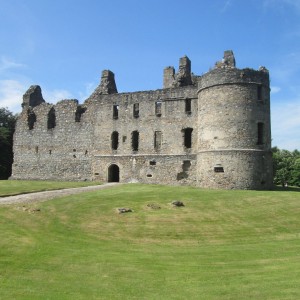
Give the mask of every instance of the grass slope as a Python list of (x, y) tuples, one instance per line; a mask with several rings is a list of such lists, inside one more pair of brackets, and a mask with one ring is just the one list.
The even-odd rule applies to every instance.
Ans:
[(41, 191), (45, 191), (61, 189), (68, 188), (81, 187), (94, 185), (101, 184), (98, 182), (76, 182), (42, 181), (9, 180), (0, 180), (0, 197), (16, 195), (21, 194), (34, 192)]
[[(71, 196), (23, 207), (19, 205), (11, 206), (0, 206), (0, 299), (300, 299), (300, 194), (297, 189), (293, 192), (223, 191), (210, 191), (187, 187), (170, 187), (133, 184)], [(121, 215), (115, 212), (117, 207), (131, 207), (135, 212)], [(174, 208), (169, 204), (173, 200), (182, 200), (186, 206), (181, 208)], [(150, 209), (147, 204), (158, 204), (161, 209)]]

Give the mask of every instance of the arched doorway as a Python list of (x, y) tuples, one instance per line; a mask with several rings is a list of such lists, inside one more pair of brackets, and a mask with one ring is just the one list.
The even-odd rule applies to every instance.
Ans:
[(109, 166), (108, 171), (108, 182), (119, 182), (120, 180), (120, 173), (119, 166), (115, 164), (113, 164)]

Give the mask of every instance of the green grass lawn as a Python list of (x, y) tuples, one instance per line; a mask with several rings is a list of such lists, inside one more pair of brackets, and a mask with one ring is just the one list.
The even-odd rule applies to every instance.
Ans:
[[(300, 188), (293, 191), (212, 191), (186, 187), (172, 187), (130, 184), (28, 205), (0, 206), (0, 299), (7, 299), (240, 299), (300, 299)], [(116, 213), (117, 207), (131, 207), (135, 212), (124, 214)], [(170, 205), (171, 200), (182, 200), (186, 207), (175, 208)], [(150, 209), (148, 204), (160, 205), (161, 209)]]
[(7, 196), (16, 195), (24, 193), (28, 193), (32, 192), (41, 191), (55, 190), (59, 189), (68, 188), (88, 186), (100, 184), (99, 182), (76, 182), (42, 181), (33, 181), (27, 180), (29, 181), (21, 180), (0, 180), (0, 197)]

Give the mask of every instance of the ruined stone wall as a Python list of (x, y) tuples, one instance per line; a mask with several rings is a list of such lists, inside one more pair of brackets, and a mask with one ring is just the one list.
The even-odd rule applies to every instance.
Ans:
[(23, 111), (18, 119), (14, 139), (14, 161), (12, 173), (12, 179), (94, 180), (104, 182), (111, 181), (190, 185), (211, 188), (268, 189), (272, 187), (272, 172), (269, 75), (266, 69), (262, 68), (258, 71), (247, 69), (240, 70), (235, 67), (235, 59), (232, 51), (225, 51), (223, 60), (216, 63), (216, 68), (200, 77), (191, 73), (191, 62), (186, 56), (181, 59), (177, 74), (172, 66), (164, 70), (164, 89), (129, 93), (118, 93), (113, 73), (108, 70), (103, 70), (100, 84), (86, 101), (80, 106), (77, 100), (63, 100), (54, 105), (45, 102), (39, 86), (32, 86), (23, 97)]
[[(32, 109), (37, 118), (31, 131), (28, 126), (28, 111), (26, 107), (22, 112), (17, 123), (14, 139), (14, 160), (12, 176), (13, 179), (41, 179), (64, 180), (91, 180), (91, 152), (93, 141), (93, 124), (90, 120), (91, 115), (88, 110), (82, 115), (80, 123), (75, 121), (75, 115), (78, 105), (77, 100), (65, 100), (58, 103), (54, 106), (49, 104), (41, 104)], [(53, 129), (48, 129), (48, 114), (52, 107), (55, 109), (55, 125)]]

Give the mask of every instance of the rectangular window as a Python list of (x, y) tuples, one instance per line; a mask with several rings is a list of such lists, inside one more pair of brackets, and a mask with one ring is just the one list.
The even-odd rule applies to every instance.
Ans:
[(263, 89), (261, 85), (258, 85), (257, 88), (257, 100), (259, 101), (263, 101)]
[(162, 103), (161, 101), (157, 101), (156, 103), (155, 101), (155, 112), (156, 116), (160, 117), (162, 113)]
[(133, 131), (132, 134), (132, 150), (134, 151), (138, 151), (139, 147), (139, 132), (137, 131)]
[(112, 150), (116, 150), (118, 149), (119, 141), (119, 133), (116, 131), (114, 131), (111, 136), (111, 144)]
[(113, 119), (118, 119), (119, 115), (119, 105), (115, 104), (113, 106)]
[(191, 99), (185, 99), (185, 110), (186, 114), (191, 114)]
[(257, 145), (262, 145), (264, 142), (264, 123), (260, 122), (258, 123), (257, 124)]
[(186, 128), (184, 129), (183, 130), (183, 134), (184, 134), (183, 138), (184, 140), (184, 144), (185, 148), (192, 148), (192, 134), (193, 128)]
[(214, 172), (219, 173), (224, 173), (224, 168), (221, 166), (215, 166), (214, 168)]
[(162, 139), (162, 132), (160, 131), (155, 131), (154, 140), (154, 146), (155, 150), (159, 150), (161, 149)]
[(133, 117), (135, 118), (139, 118), (139, 103), (134, 103), (133, 108)]

